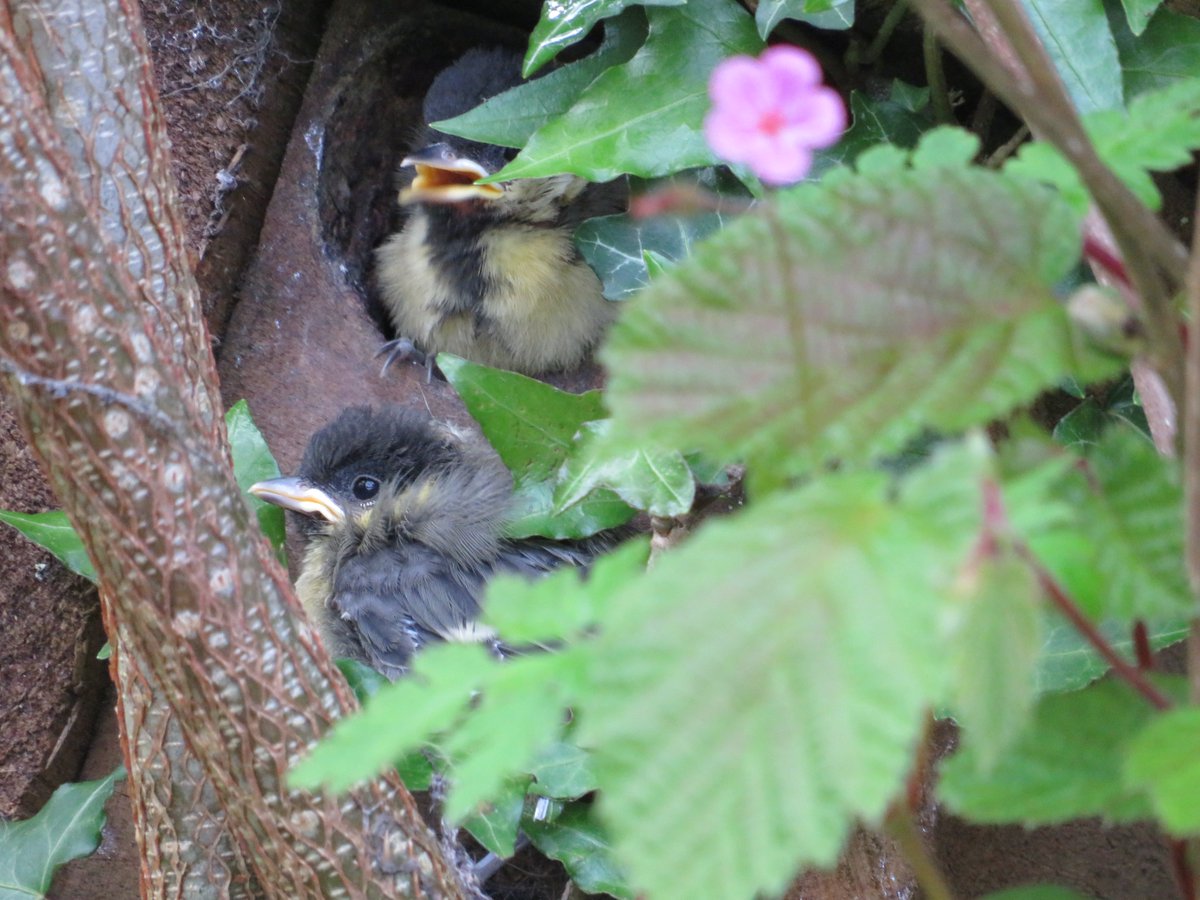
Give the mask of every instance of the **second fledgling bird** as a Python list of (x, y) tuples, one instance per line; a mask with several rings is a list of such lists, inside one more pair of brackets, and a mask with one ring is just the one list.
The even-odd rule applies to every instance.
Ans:
[[(400, 165), (415, 168), (416, 176), (398, 197), (411, 210), (403, 228), (377, 248), (376, 281), (398, 337), (380, 352), (389, 352), (388, 361), (413, 349), (432, 355), (444, 350), (481, 363), (534, 375), (574, 368), (586, 360), (616, 314), (617, 305), (603, 298), (600, 281), (582, 258), (572, 240), (573, 231), (586, 218), (622, 211), (628, 195), (623, 181), (594, 185), (570, 173), (483, 186), (475, 182), (496, 172), (515, 155), (515, 151), (447, 135), (427, 126), (420, 149), (408, 154)], [(503, 49), (470, 51), (436, 77), (423, 103), (426, 123), (456, 116), (520, 82), (520, 55)]]
[(603, 536), (579, 543), (505, 539), (502, 530), (509, 516), (512, 484), (508, 471), (487, 446), (400, 407), (351, 407), (310, 439), (297, 475), (253, 484), (250, 493), (295, 513), (307, 542), (296, 591), (333, 656), (358, 659), (392, 679), (406, 671), (413, 653), (432, 640), (487, 641), (492, 637), (475, 623), (486, 579), (500, 570), (536, 575), (563, 564), (584, 564), (610, 542)]

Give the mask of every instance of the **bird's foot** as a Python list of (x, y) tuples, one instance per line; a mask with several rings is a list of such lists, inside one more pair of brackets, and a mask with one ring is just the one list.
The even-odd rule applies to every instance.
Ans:
[(418, 348), (411, 339), (401, 337), (384, 343), (376, 353), (376, 357), (385, 356), (380, 374), (382, 378), (393, 363), (401, 361), (410, 361), (424, 365), (429, 369), (432, 362), (432, 355), (425, 353)]

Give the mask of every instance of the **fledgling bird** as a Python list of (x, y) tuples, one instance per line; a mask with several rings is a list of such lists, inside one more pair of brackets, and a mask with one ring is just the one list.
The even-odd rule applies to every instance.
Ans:
[[(389, 354), (384, 367), (415, 349), (429, 356), (445, 350), (480, 363), (534, 375), (576, 367), (588, 358), (616, 314), (617, 305), (603, 298), (601, 283), (571, 241), (574, 230), (584, 219), (623, 211), (628, 189), (622, 180), (596, 185), (570, 173), (483, 186), (475, 182), (508, 163), (517, 151), (446, 135), (426, 126), (420, 148), (404, 157), (401, 167), (415, 167), (415, 178), (399, 195), (399, 202), (410, 209), (406, 224), (376, 249), (376, 281), (398, 337), (380, 350)], [(426, 123), (456, 116), (520, 82), (520, 55), (504, 49), (472, 49), (434, 79), (422, 107)]]
[(483, 587), (490, 575), (504, 570), (536, 576), (562, 564), (584, 564), (608, 544), (604, 536), (575, 544), (534, 539), (510, 541), (502, 533), (509, 514), (513, 483), (507, 469), (487, 446), (399, 406), (348, 408), (309, 440), (297, 475), (258, 482), (249, 492), (294, 513), (307, 540), (297, 593), (333, 656), (358, 659), (392, 679), (406, 672), (413, 653), (432, 640), (493, 641), (491, 634), (476, 624)]

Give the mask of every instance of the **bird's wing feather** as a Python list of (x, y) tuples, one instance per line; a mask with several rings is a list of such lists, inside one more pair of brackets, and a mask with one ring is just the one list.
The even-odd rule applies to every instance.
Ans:
[(355, 626), (364, 655), (371, 666), (392, 677), (406, 671), (413, 652), (432, 640), (461, 640), (473, 636), (472, 622), (478, 615), (482, 576), (449, 562), (445, 556), (419, 544), (405, 543), (350, 557), (339, 564), (330, 605), (334, 614)]

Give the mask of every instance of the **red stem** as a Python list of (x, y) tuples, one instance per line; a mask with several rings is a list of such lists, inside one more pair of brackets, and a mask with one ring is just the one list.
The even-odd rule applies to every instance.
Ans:
[(1149, 641), (1148, 630), (1144, 621), (1140, 619), (1134, 623), (1132, 637), (1138, 668), (1143, 671), (1152, 671), (1155, 667), (1152, 648)]

